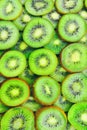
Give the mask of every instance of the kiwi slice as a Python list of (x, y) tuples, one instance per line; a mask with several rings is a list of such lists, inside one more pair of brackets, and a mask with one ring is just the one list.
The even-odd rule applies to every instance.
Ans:
[(43, 105), (51, 105), (56, 101), (60, 94), (60, 86), (57, 82), (57, 80), (56, 82), (53, 78), (45, 76), (44, 76), (39, 78), (38, 78), (34, 84), (33, 86), (34, 88), (34, 95), (35, 99)]
[(35, 112), (42, 107), (40, 103), (39, 105), (38, 101), (37, 103), (33, 97), (31, 97), (21, 106), (23, 106), (30, 109), (31, 110)]
[(20, 0), (20, 1), (22, 4), (23, 6), (25, 4), (26, 0)]
[[(9, 107), (5, 105), (0, 101), (0, 113), (2, 113), (6, 112), (9, 108)], [(0, 89), (0, 91), (1, 91), (1, 90)]]
[(56, 54), (60, 54), (61, 50), (66, 46), (67, 46), (67, 43), (61, 39), (60, 38), (56, 32), (52, 40), (46, 45), (44, 47), (52, 51)]
[(76, 13), (80, 11), (81, 10), (83, 6), (83, 1), (85, 0), (56, 0), (56, 6), (59, 12), (63, 14), (72, 13)]
[(54, 3), (53, 0), (26, 0), (25, 5), (25, 7), (28, 12), (29, 13), (36, 16), (39, 16), (49, 13), (53, 8)]
[(27, 25), (24, 30), (23, 34), (23, 38), (26, 43), (30, 46), (34, 48), (38, 48), (44, 46), (44, 45), (49, 43), (53, 37), (54, 33), (54, 29), (51, 23), (47, 20), (43, 18), (35, 18), (31, 20)]
[(1, 123), (1, 130), (33, 130), (34, 128), (34, 116), (31, 110), (27, 109), (23, 107), (16, 107), (18, 108), (13, 108), (7, 111), (2, 118)]
[(6, 79), (7, 78), (2, 75), (0, 75), (0, 84), (4, 82)]
[(44, 18), (50, 21), (54, 27), (55, 28), (56, 28), (61, 17), (61, 15), (57, 12), (56, 8), (54, 8), (51, 10), (52, 11), (47, 14), (43, 15), (43, 19)]
[(65, 79), (64, 78), (68, 75), (68, 72), (60, 65), (59, 64), (56, 68), (56, 69), (52, 74), (51, 72), (50, 77), (54, 78), (56, 81), (61, 82)]
[(54, 71), (55, 71), (56, 68), (58, 64), (58, 60), (56, 56), (51, 50), (45, 49), (41, 48), (43, 49), (38, 49), (32, 52), (30, 56), (29, 57), (29, 62), (30, 70), (34, 73), (38, 75), (48, 75), (52, 73)]
[(85, 0), (85, 6), (87, 9), (87, 0)]
[(0, 71), (2, 74), (3, 75), (7, 77), (15, 77), (22, 73), (26, 67), (26, 58), (25, 57), (21, 52), (17, 51), (9, 51), (5, 53), (2, 57), (0, 61)]
[(20, 31), (22, 31), (26, 25), (33, 17), (32, 15), (31, 17), (31, 15), (27, 13), (25, 9), (23, 9), (23, 11), (21, 15), (16, 19), (14, 21), (15, 24)]
[(29, 86), (23, 81), (17, 78), (12, 78), (14, 79), (10, 79), (4, 82), (1, 87), (0, 93), (1, 101), (8, 106), (16, 106), (21, 104), (29, 98), (30, 92)]
[(86, 22), (87, 24), (87, 13), (86, 9), (82, 9), (79, 13), (80, 15)]
[(79, 102), (81, 103), (74, 104), (70, 109), (68, 113), (68, 119), (71, 124), (78, 130), (87, 130), (87, 102)]
[(16, 18), (21, 14), (22, 10), (22, 6), (19, 0), (0, 0), (0, 18), (4, 20), (12, 20)]
[(87, 45), (87, 32), (80, 40), (79, 42), (83, 44)]
[(39, 130), (65, 130), (67, 122), (66, 116), (64, 112), (59, 108), (54, 106), (50, 106), (52, 107), (47, 107), (43, 108), (36, 112), (36, 129)]
[(66, 130), (77, 130), (73, 127), (75, 126), (72, 126), (68, 121), (67, 125)]
[(62, 17), (59, 22), (58, 26), (58, 30), (61, 37), (66, 41), (70, 42), (74, 42), (78, 41), (85, 35), (86, 31), (86, 24), (84, 20), (80, 15), (76, 14), (67, 14), (63, 16)]
[(37, 76), (28, 68), (25, 68), (25, 69), (18, 77), (24, 80), (30, 85), (32, 85), (34, 82)]
[(70, 108), (72, 105), (72, 103), (67, 100), (64, 96), (60, 95), (60, 98), (59, 96), (57, 100), (54, 104), (54, 106), (56, 106), (60, 107), (63, 111), (67, 112)]
[(1, 19), (0, 24), (0, 50), (4, 50), (10, 48), (16, 44), (19, 38), (19, 32), (17, 28), (12, 22), (8, 21), (2, 21)]
[(70, 45), (69, 45), (65, 48), (63, 50), (61, 54), (61, 62), (64, 68), (68, 70), (66, 71), (73, 72), (79, 72), (85, 70), (87, 67), (87, 46), (83, 45), (85, 44), (78, 43), (74, 43)]
[(62, 93), (65, 98), (69, 101), (73, 103), (81, 102), (82, 101), (86, 101), (87, 99), (87, 86), (86, 88), (87, 84), (87, 78), (81, 73), (74, 73), (76, 74), (71, 74), (66, 77), (62, 84)]

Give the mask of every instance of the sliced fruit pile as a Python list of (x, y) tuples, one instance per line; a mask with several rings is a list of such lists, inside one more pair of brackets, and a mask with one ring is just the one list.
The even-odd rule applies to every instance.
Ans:
[(0, 0), (0, 130), (87, 130), (87, 0)]

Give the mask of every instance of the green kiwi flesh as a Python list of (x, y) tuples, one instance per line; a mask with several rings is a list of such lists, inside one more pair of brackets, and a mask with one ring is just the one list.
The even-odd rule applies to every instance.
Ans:
[(56, 101), (60, 94), (60, 86), (57, 82), (57, 80), (56, 82), (53, 78), (44, 76), (39, 78), (38, 78), (34, 84), (33, 86), (34, 88), (34, 96), (37, 101), (41, 103), (39, 104), (46, 105), (51, 105)]
[(27, 100), (29, 98), (30, 92), (29, 86), (23, 81), (17, 78), (18, 79), (14, 78), (12, 79), (10, 79), (6, 81), (1, 85), (0, 96), (1, 101), (8, 106), (17, 106), (21, 104)]
[(19, 74), (23, 72), (26, 67), (26, 58), (25, 57), (21, 52), (17, 51), (9, 51), (5, 53), (2, 57), (0, 61), (0, 71), (2, 74), (3, 75), (7, 77), (15, 77), (19, 75)]
[(5, 105), (0, 101), (0, 114), (5, 112), (9, 109), (11, 109), (9, 107)]
[(86, 24), (83, 18), (77, 14), (66, 14), (65, 16), (64, 14), (60, 20), (58, 27), (58, 31), (60, 35), (65, 41), (72, 42), (77, 42), (78, 41), (85, 35), (86, 31)]
[(62, 84), (62, 93), (65, 98), (69, 101), (73, 103), (75, 103), (83, 101), (87, 101), (87, 93), (86, 95), (87, 91), (87, 86), (86, 88), (87, 84), (87, 78), (81, 73), (74, 73), (76, 74), (71, 74), (67, 76), (64, 80)]
[(85, 70), (87, 67), (87, 59), (86, 61), (87, 57), (87, 49), (86, 45), (79, 43), (74, 43), (72, 44), (71, 44), (64, 48), (61, 54), (61, 62), (63, 66), (67, 71), (72, 72), (79, 72)]
[(30, 110), (23, 107), (16, 107), (18, 108), (13, 108), (7, 111), (2, 118), (1, 123), (1, 130), (33, 130), (34, 128), (34, 116), (32, 112), (31, 110), (30, 112)]
[(68, 113), (68, 119), (71, 124), (78, 130), (87, 130), (87, 102), (79, 102), (81, 103), (74, 104), (70, 109)]
[(47, 20), (43, 18), (35, 18), (31, 20), (27, 25), (24, 30), (23, 34), (23, 38), (25, 42), (26, 43), (30, 46), (34, 48), (38, 48), (43, 46), (49, 43), (53, 37), (54, 33), (54, 29), (51, 23)]
[(65, 114), (62, 112), (62, 110), (57, 107), (51, 106), (53, 107), (47, 107), (43, 108), (38, 111), (37, 110), (36, 117), (36, 129), (39, 130), (65, 130), (67, 121)]
[(29, 62), (30, 70), (34, 73), (38, 75), (48, 75), (52, 73), (54, 71), (55, 71), (56, 68), (58, 64), (58, 60), (56, 56), (51, 50), (45, 49), (41, 48), (43, 49), (38, 49), (32, 52), (29, 57)]

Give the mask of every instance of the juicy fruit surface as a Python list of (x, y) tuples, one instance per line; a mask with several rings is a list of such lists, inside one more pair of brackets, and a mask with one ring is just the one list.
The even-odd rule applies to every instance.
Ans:
[(87, 0), (0, 0), (0, 130), (87, 130)]

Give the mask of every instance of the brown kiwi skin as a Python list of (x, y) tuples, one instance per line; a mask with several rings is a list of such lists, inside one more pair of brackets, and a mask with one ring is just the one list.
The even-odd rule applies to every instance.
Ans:
[[(6, 81), (11, 80), (18, 80), (19, 81), (20, 80), (24, 82), (27, 86), (27, 88), (29, 89), (29, 93), (28, 97), (20, 104), (12, 107), (16, 107), (19, 106), (24, 103), (29, 99), (30, 95), (30, 86), (23, 80), (19, 78), (11, 78), (6, 80), (1, 84), (3, 85)], [(7, 106), (9, 105), (5, 103), (4, 103), (3, 104)], [(1, 85), (1, 87), (2, 87), (2, 86)], [(2, 101), (1, 100), (1, 102), (2, 102)]]
[[(85, 70), (86, 69), (87, 69), (87, 68), (86, 68), (78, 72), (77, 70), (77, 72), (73, 72), (64, 67), (62, 63), (62, 52), (67, 46), (64, 48), (63, 49), (60, 54), (60, 63), (64, 69), (68, 72), (73, 73), (71, 74), (78, 73), (79, 73)], [(72, 43), (68, 45), (74, 44), (75, 43)], [(77, 42), (77, 44), (78, 44), (78, 43)], [(85, 46), (85, 45), (84, 44), (84, 46)]]
[[(42, 111), (43, 112), (45, 110), (50, 109), (48, 108), (53, 108), (59, 111), (63, 114), (67, 121), (67, 116), (66, 115), (62, 109), (56, 106), (51, 106), (47, 107), (44, 107), (39, 109), (35, 114), (35, 119), (37, 123), (38, 117)], [(38, 130), (38, 127), (36, 123), (35, 126), (36, 130)]]
[[(33, 95), (36, 101), (43, 105), (48, 106), (54, 104), (58, 99), (60, 95), (55, 99), (56, 100), (52, 102), (48, 104), (47, 104), (39, 100), (36, 96), (34, 90), (34, 85), (37, 81), (39, 78), (44, 77), (42, 76), (38, 78), (37, 78), (34, 83), (33, 86)], [(50, 77), (48, 76), (43, 76), (46, 77)]]

